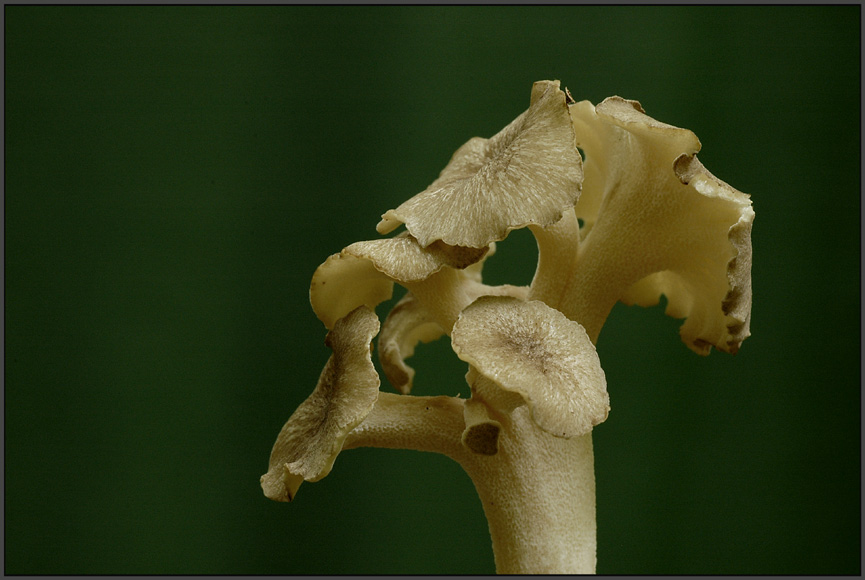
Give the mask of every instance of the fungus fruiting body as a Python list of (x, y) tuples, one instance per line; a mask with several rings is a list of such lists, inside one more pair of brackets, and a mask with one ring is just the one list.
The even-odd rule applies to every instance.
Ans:
[[(640, 103), (612, 96), (596, 106), (586, 101), (576, 102), (554, 81), (539, 81), (532, 88), (529, 108), (491, 139), (470, 138), (428, 188), (383, 215), (378, 234), (388, 234), (403, 224), (406, 231), (387, 237), (358, 242), (329, 257), (314, 273), (309, 293), (313, 309), (328, 330), (326, 344), (334, 351), (310, 397), (289, 417), (273, 448), (268, 472), (260, 479), (267, 498), (292, 501), (302, 481), (316, 481), (328, 475), (340, 451), (365, 446), (439, 452), (457, 461), (472, 479), (488, 520), (497, 569), (501, 573), (594, 573), (596, 564), (595, 478), (591, 431), (607, 418), (611, 405), (604, 372), (594, 345), (615, 302), (650, 306), (667, 296), (667, 315), (685, 319), (679, 334), (687, 346), (701, 355), (713, 348), (734, 354), (749, 334), (751, 299), (751, 226), (754, 215), (749, 197), (710, 174), (696, 158), (701, 144), (694, 134), (649, 118)], [(420, 344), (448, 337), (456, 356), (465, 363), (469, 398), (411, 396), (414, 371), (406, 362)], [(488, 285), (483, 282), (483, 265), (511, 230), (528, 227), (539, 246), (537, 268), (530, 286)], [(377, 333), (381, 366), (396, 394), (383, 391), (370, 355)], [(375, 309), (392, 295), (396, 283), (407, 291), (380, 323)]]

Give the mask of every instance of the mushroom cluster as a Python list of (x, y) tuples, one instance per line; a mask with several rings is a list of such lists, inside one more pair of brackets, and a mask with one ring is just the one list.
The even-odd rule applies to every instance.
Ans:
[[(694, 133), (649, 118), (639, 103), (613, 96), (594, 107), (589, 101), (575, 102), (556, 80), (534, 83), (529, 108), (492, 138), (473, 138), (457, 150), (431, 186), (383, 215), (376, 229), (384, 236), (405, 225), (400, 234), (352, 244), (327, 259), (313, 274), (309, 297), (314, 311), (329, 331), (325, 343), (333, 351), (312, 394), (293, 413), (278, 435), (261, 485), (268, 499), (292, 501), (302, 481), (317, 481), (328, 474), (341, 450), (367, 446), (439, 452), (457, 461), (473, 480), (487, 516), (498, 573), (594, 573), (596, 564), (595, 484), (591, 432), (611, 410), (606, 381), (594, 344), (615, 302), (653, 306), (665, 295), (668, 315), (684, 319), (680, 334), (687, 347), (704, 356), (713, 347), (734, 354), (749, 333), (752, 206), (749, 197), (711, 175), (695, 157), (701, 146)], [(466, 363), (470, 398), (411, 396), (414, 370), (405, 363), (418, 345), (448, 336), (456, 356)], [(530, 287), (483, 284), (482, 266), (512, 229), (528, 227), (538, 243), (538, 264)], [(394, 282), (408, 290), (380, 324), (375, 308), (393, 295)], [(396, 393), (383, 392), (371, 355), (377, 333), (381, 367)]]

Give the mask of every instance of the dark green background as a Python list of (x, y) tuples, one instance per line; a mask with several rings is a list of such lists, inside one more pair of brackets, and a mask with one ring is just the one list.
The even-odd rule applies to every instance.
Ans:
[[(491, 136), (527, 107), (532, 81), (560, 78), (577, 100), (619, 95), (639, 100), (652, 117), (696, 132), (703, 144), (702, 161), (717, 176), (751, 195), (755, 206), (752, 335), (738, 355), (696, 356), (678, 340), (678, 322), (653, 309), (616, 307), (598, 342), (612, 400), (610, 419), (594, 431), (598, 492), (599, 573), (860, 573), (860, 8), (849, 7), (559, 7), (529, 8), (449, 7), (6, 7), (5, 557), (7, 573), (483, 573), (494, 571), (486, 523), (472, 484), (456, 464), (439, 455), (366, 449), (342, 453), (327, 479), (303, 486), (294, 504), (270, 503), (258, 488), (272, 444), (285, 419), (312, 389), (328, 355), (322, 326), (308, 306), (308, 278), (325, 258), (353, 241), (374, 238), (378, 216), (431, 183), (456, 148), (472, 136)], [(417, 394), (466, 394), (462, 366), (443, 341), (417, 351)], [(491, 282), (529, 283), (534, 269), (533, 240), (524, 230), (504, 241), (486, 269)]]

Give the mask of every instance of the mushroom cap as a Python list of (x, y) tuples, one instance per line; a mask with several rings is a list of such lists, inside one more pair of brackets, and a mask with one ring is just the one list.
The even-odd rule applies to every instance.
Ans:
[[(584, 434), (606, 419), (610, 408), (604, 373), (594, 346), (582, 327), (540, 301), (524, 301), (514, 297), (485, 296), (478, 299), (463, 311), (452, 332), (452, 346), (458, 357), (470, 364), (475, 371), (507, 392), (519, 394), (529, 406), (533, 420), (542, 429), (555, 436), (567, 438)], [(495, 403), (481, 393), (488, 402)]]
[(457, 150), (438, 178), (425, 190), (383, 215), (376, 229), (384, 235), (404, 223), (407, 229), (424, 248), (438, 239), (450, 245), (481, 248), (506, 237), (510, 231), (533, 224), (546, 226), (558, 221), (564, 211), (573, 207), (579, 198), (582, 179), (581, 158), (577, 151), (565, 93), (559, 89), (559, 81), (538, 81), (533, 87), (530, 108), (490, 139), (474, 137)]
[(332, 329), (337, 321), (362, 305), (373, 311), (378, 304), (391, 298), (393, 293), (393, 281), (386, 277), (368, 260), (342, 252), (331, 256), (318, 267), (313, 275), (309, 292), (311, 305), (316, 315), (328, 329)]
[(350, 245), (344, 249), (343, 253), (370, 260), (378, 270), (394, 280), (403, 283), (410, 283), (422, 281), (443, 268), (463, 269), (481, 260), (488, 251), (488, 246), (477, 248), (448, 245), (439, 241), (424, 247), (420, 245), (416, 239), (406, 232), (391, 238), (358, 242)]
[(384, 373), (394, 388), (403, 394), (410, 394), (415, 371), (403, 361), (412, 356), (419, 342), (428, 343), (438, 339), (445, 334), (445, 330), (438, 324), (430, 312), (409, 292), (400, 300), (388, 314), (383, 324), (379, 339), (379, 359)]
[(272, 449), (268, 472), (260, 478), (262, 487), (267, 498), (279, 501), (291, 501), (302, 481), (317, 481), (328, 474), (348, 435), (371, 411), (378, 397), (380, 380), (371, 360), (371, 341), (380, 328), (376, 314), (362, 305), (336, 322), (332, 331), (328, 333), (325, 342), (333, 351), (320, 376), (317, 386), (307, 399), (299, 406), (284, 425)]
[(327, 328), (331, 328), (336, 321), (360, 305), (373, 309), (380, 303), (391, 298), (393, 291), (393, 282), (412, 283), (424, 280), (445, 267), (458, 269), (465, 268), (482, 259), (488, 248), (470, 248), (450, 246), (439, 242), (426, 248), (421, 247), (414, 238), (405, 233), (392, 238), (357, 242), (328, 258), (314, 273), (310, 288), (310, 300), (313, 310)]
[[(571, 317), (581, 321), (595, 338), (611, 306), (617, 301), (646, 306), (658, 304), (661, 293), (668, 297), (668, 315), (687, 319), (679, 331), (683, 340), (693, 351), (707, 355), (711, 346), (733, 353), (749, 334), (750, 306), (751, 230), (754, 214), (749, 196), (712, 176), (695, 157), (701, 145), (693, 132), (662, 123), (646, 115), (640, 103), (612, 96), (595, 107), (585, 101), (570, 106), (578, 144), (585, 152), (583, 191), (575, 213), (585, 224), (581, 245), (574, 302), (583, 302), (580, 315), (571, 315), (568, 307), (562, 307)], [(602, 312), (598, 320), (590, 320), (593, 311)]]

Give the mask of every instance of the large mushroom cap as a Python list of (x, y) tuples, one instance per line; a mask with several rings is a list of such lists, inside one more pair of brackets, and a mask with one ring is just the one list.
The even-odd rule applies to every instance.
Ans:
[(595, 340), (609, 311), (617, 301), (646, 306), (658, 304), (661, 293), (668, 298), (667, 314), (686, 319), (679, 334), (693, 351), (707, 355), (712, 346), (734, 354), (749, 333), (751, 298), (751, 227), (754, 215), (749, 196), (714, 177), (695, 157), (701, 146), (693, 132), (659, 122), (646, 114), (640, 103), (612, 96), (595, 107), (585, 101), (570, 106), (579, 146), (585, 150), (585, 181), (576, 214), (585, 224), (578, 265), (569, 300), (560, 307), (571, 318), (580, 321)]
[(540, 81), (534, 84), (530, 108), (490, 139), (473, 138), (456, 151), (448, 165), (428, 188), (385, 214), (376, 229), (384, 235), (403, 223), (424, 248), (438, 239), (450, 245), (480, 248), (505, 238), (509, 231), (533, 224), (546, 226), (557, 222), (578, 200), (582, 180), (581, 159), (576, 146), (565, 93), (559, 89), (559, 81)]
[(485, 296), (478, 299), (463, 311), (452, 332), (453, 348), (459, 358), (467, 362), (481, 375), (506, 391), (519, 394), (529, 406), (535, 423), (544, 430), (556, 436), (567, 438), (584, 434), (606, 419), (609, 409), (605, 378), (596, 350), (583, 328), (554, 309), (539, 301), (525, 301), (510, 297)]
[(348, 435), (371, 411), (378, 397), (380, 380), (371, 360), (371, 341), (379, 329), (378, 319), (370, 309), (361, 306), (339, 320), (327, 335), (326, 344), (334, 351), (322, 372), (317, 386), (307, 399), (295, 410), (282, 429), (272, 450), (268, 472), (261, 477), (261, 485), (266, 496), (277, 501), (291, 501), (303, 480), (317, 481), (328, 474)]

